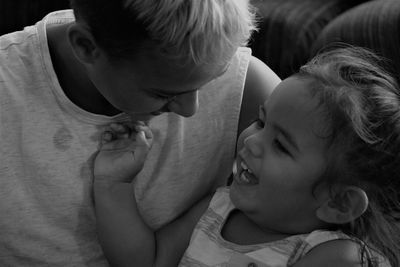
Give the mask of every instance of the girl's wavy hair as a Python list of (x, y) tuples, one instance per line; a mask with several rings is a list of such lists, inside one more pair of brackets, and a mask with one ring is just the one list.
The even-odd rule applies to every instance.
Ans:
[(176, 58), (186, 58), (198, 64), (207, 63), (226, 63), (230, 58), (225, 52), (246, 44), (252, 32), (255, 28), (255, 12), (247, 0), (70, 0), (76, 19), (84, 21), (88, 26), (98, 44), (113, 58), (120, 59), (134, 55), (143, 44), (144, 40), (151, 40), (168, 56)]
[(400, 188), (400, 90), (395, 78), (386, 71), (388, 64), (385, 60), (368, 50), (356, 47), (343, 47), (326, 51), (318, 55), (300, 69), (296, 76), (310, 81), (310, 89), (312, 96), (317, 98), (320, 103), (319, 109), (325, 116), (328, 123), (326, 128), (329, 147), (329, 166), (325, 173), (323, 181), (329, 184), (341, 183), (355, 185), (365, 190), (369, 200), (369, 205), (366, 211), (362, 216), (350, 224), (336, 226), (342, 231), (362, 241), (361, 252), (361, 261), (369, 266), (375, 266), (374, 260), (367, 256), (367, 247), (374, 249), (388, 258), (392, 266), (400, 266), (400, 204), (399, 200)]

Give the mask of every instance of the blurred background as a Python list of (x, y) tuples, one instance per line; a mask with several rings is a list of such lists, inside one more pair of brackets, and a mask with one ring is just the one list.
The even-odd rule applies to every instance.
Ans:
[[(321, 49), (332, 43), (343, 42), (372, 49), (377, 53), (391, 60), (389, 68), (396, 76), (400, 78), (400, 0), (251, 0), (251, 3), (255, 6), (259, 23), (259, 30), (253, 35), (249, 45), (252, 49), (254, 55), (262, 60), (270, 67), (283, 79), (297, 71), (300, 66)], [(68, 0), (0, 0), (0, 35), (18, 30), (22, 30), (24, 26), (32, 25), (42, 18), (51, 11), (69, 8)]]

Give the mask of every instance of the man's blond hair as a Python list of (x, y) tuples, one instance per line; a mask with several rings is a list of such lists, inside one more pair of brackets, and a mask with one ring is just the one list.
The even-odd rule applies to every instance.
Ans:
[(248, 0), (126, 0), (124, 7), (136, 15), (138, 20), (143, 21), (150, 38), (154, 41), (167, 53), (173, 56), (180, 56), (187, 57), (195, 62), (199, 64), (206, 63), (225, 62), (229, 60), (230, 56), (223, 52), (238, 48), (237, 47), (246, 45), (249, 38), (252, 32), (255, 28), (254, 21), (254, 14)]

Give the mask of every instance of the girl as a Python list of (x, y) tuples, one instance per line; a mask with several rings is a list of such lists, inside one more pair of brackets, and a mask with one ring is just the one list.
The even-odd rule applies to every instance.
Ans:
[(218, 189), (212, 197), (207, 196), (186, 213), (158, 231), (151, 230), (140, 216), (131, 182), (143, 165), (152, 141), (151, 130), (143, 125), (136, 125), (132, 134), (128, 126), (114, 124), (104, 133), (101, 147), (94, 164), (96, 210), (100, 243), (111, 264), (122, 266), (227, 266), (400, 266), (400, 229), (398, 220), (400, 208), (398, 199), (400, 164), (400, 95), (397, 82), (377, 65), (378, 58), (369, 52), (358, 48), (345, 48), (323, 53), (301, 68), (299, 73), (281, 82), (260, 109), (259, 118), (238, 136), (236, 171), (231, 186)]

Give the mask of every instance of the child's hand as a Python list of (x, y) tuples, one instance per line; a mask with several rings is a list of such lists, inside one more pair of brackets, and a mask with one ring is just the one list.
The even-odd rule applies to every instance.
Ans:
[(94, 162), (94, 177), (95, 181), (114, 182), (124, 182), (128, 183), (132, 181), (135, 176), (141, 171), (153, 141), (153, 136), (149, 127), (142, 124), (131, 126), (114, 123), (102, 134), (100, 148)]

